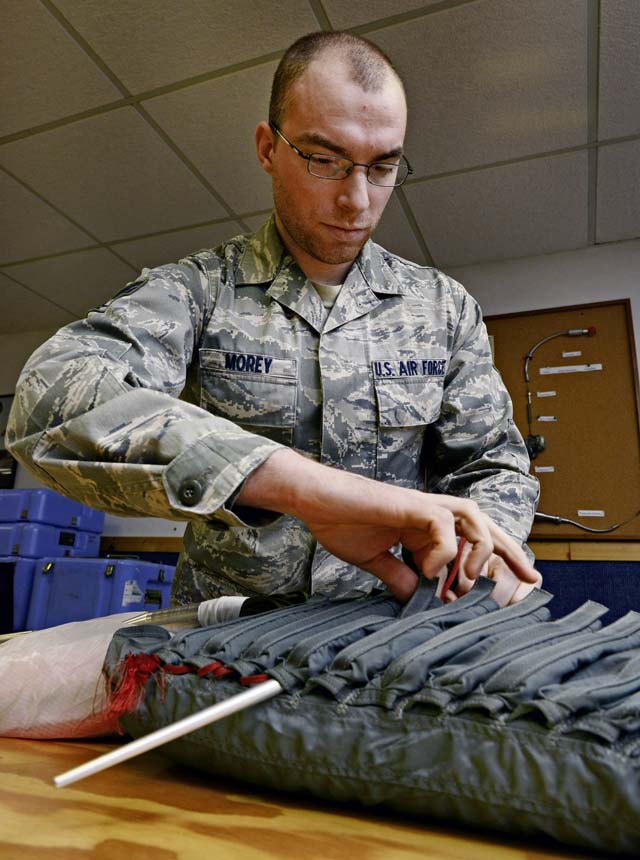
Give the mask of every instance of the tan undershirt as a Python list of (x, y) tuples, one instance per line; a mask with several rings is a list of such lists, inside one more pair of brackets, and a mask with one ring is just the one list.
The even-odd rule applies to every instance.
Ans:
[(324, 307), (329, 310), (332, 308), (338, 296), (343, 285), (342, 284), (334, 285), (328, 285), (310, 281), (320, 297)]

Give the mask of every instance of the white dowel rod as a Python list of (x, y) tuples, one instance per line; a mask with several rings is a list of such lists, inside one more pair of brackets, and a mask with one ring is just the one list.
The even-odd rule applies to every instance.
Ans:
[(227, 699), (137, 739), (79, 766), (54, 777), (53, 782), (58, 787), (63, 787), (141, 754), (246, 708), (252, 706), (275, 696), (282, 692), (283, 688), (277, 681), (270, 679)]

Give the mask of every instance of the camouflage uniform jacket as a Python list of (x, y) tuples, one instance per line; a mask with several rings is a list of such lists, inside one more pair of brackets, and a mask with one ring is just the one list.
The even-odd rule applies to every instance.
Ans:
[(256, 235), (236, 237), (217, 249), (199, 252), (178, 263), (149, 270), (86, 319), (66, 326), (32, 355), (19, 380), (8, 435), (12, 453), (45, 484), (94, 507), (122, 515), (189, 519), (174, 589), (174, 602), (187, 603), (227, 593), (259, 593), (305, 589), (328, 594), (368, 591), (377, 580), (326, 553), (297, 519), (232, 507), (243, 480), (281, 445), (290, 446), (329, 465), (397, 485), (471, 497), (519, 542), (527, 538), (537, 495), (537, 482), (529, 474), (526, 450), (512, 420), (511, 403), (491, 359), (487, 336), (478, 306), (461, 286), (436, 270), (410, 263), (369, 242), (356, 260), (330, 313), (282, 245), (272, 217)]

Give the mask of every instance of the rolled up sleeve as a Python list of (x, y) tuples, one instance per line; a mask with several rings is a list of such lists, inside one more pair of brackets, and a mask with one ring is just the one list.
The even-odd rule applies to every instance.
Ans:
[(245, 478), (278, 448), (280, 444), (251, 433), (189, 401), (189, 383), (199, 339), (215, 299), (209, 279), (194, 263), (185, 262), (148, 271), (105, 305), (93, 311), (85, 319), (65, 327), (33, 353), (19, 379), (7, 433), (9, 451), (44, 484), (93, 507), (126, 516), (149, 515), (172, 519), (199, 519), (217, 517), (233, 525), (239, 520), (224, 505)]

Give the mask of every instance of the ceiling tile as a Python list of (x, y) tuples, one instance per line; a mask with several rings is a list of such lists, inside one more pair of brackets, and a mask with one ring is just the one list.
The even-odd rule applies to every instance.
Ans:
[(0, 272), (0, 290), (3, 305), (0, 317), (0, 333), (13, 333), (17, 332), (56, 328), (72, 321), (74, 317), (70, 314), (18, 284)]
[[(283, 50), (295, 37), (320, 27), (312, 10), (322, 7), (334, 27), (365, 27), (369, 21), (406, 16), (412, 20), (371, 30), (367, 35), (389, 53), (408, 83), (410, 113), (407, 152), (418, 177), (442, 174), (441, 179), (407, 185), (404, 190), (428, 247), (439, 265), (466, 265), (585, 246), (588, 205), (586, 152), (526, 160), (553, 151), (587, 144), (587, 30), (589, 6), (600, 8), (599, 140), (640, 136), (640, 0), (532, 0), (515, 4), (512, 0), (320, 0), (233, 0), (136, 0), (4, 0), (0, 45), (0, 135), (23, 130), (26, 137), (0, 146), (0, 215), (0, 270), (18, 278), (16, 260), (48, 258), (25, 266), (20, 275), (73, 305), (73, 316), (118, 287), (142, 267), (158, 264), (230, 237), (247, 225), (259, 227), (266, 215), (251, 216), (238, 223), (133, 107), (121, 108), (41, 133), (29, 134), (29, 128), (113, 101), (120, 94), (50, 11), (58, 9), (133, 92), (141, 93), (158, 86), (174, 90), (141, 103), (240, 217), (271, 207), (270, 181), (256, 162), (253, 139), (255, 124), (266, 115), (274, 62), (251, 66), (257, 58)], [(640, 140), (599, 147), (597, 241), (603, 244), (640, 235)], [(67, 321), (66, 314), (3, 276), (0, 288), (20, 310), (1, 326), (53, 327)], [(420, 245), (394, 195), (374, 238), (398, 254), (423, 263)], [(79, 253), (97, 241), (114, 242), (113, 251), (131, 263), (132, 270), (103, 248)], [(212, 79), (180, 90), (179, 82), (198, 74)], [(514, 162), (495, 169), (467, 169), (503, 161)], [(229, 74), (236, 63), (249, 68)], [(184, 226), (210, 222), (210, 227)]]
[(599, 140), (640, 133), (640, 3), (636, 0), (601, 0), (600, 40), (599, 103)]
[(220, 78), (167, 95), (149, 100), (144, 103), (145, 108), (179, 146), (235, 211), (254, 211), (271, 206), (270, 180), (258, 163), (255, 151), (254, 134), (257, 123), (267, 117), (271, 82), (276, 63), (269, 64)]
[(98, 305), (115, 294), (128, 282), (134, 279), (137, 273), (135, 268), (124, 263), (106, 249), (96, 249), (69, 254), (59, 257), (16, 265), (4, 271), (22, 284), (67, 310), (75, 318), (84, 316), (89, 309)]
[(186, 223), (211, 220), (225, 215), (225, 211), (153, 129), (131, 108), (122, 108), (3, 146), (0, 155), (6, 167), (103, 241), (174, 228)]
[(331, 23), (335, 29), (345, 29), (368, 23), (368, 22), (431, 6), (442, 1), (440, 0), (395, 0), (391, 2), (387, 0), (369, 0), (365, 3), (355, 3), (351, 0), (323, 0), (323, 5)]
[(276, 10), (272, 0), (234, 0), (230, 2), (212, 2), (208, 0), (182, 0), (168, 3), (155, 0), (108, 0), (56, 0), (56, 4), (71, 23), (130, 90), (137, 93), (215, 70), (284, 49), (297, 38), (307, 32), (318, 29), (318, 23), (308, 4), (299, 0), (278, 0)]
[(4, 106), (0, 115), (0, 135), (5, 135), (35, 126), (118, 99), (121, 95), (80, 47), (41, 4), (32, 0), (4, 0), (2, 7), (3, 24), (0, 30), (0, 102)]
[(5, 263), (93, 244), (91, 238), (7, 174), (0, 169), (0, 263)]
[(228, 221), (219, 224), (197, 227), (117, 244), (111, 247), (140, 270), (145, 267), (149, 268), (176, 261), (189, 254), (205, 248), (213, 247), (228, 239), (245, 231), (237, 221)]
[(406, 195), (437, 266), (442, 268), (489, 260), (506, 259), (586, 246), (587, 239), (587, 153), (582, 152), (528, 161), (406, 186)]
[(598, 158), (597, 223), (597, 242), (614, 241), (640, 237), (640, 140), (599, 148)]
[(534, 3), (514, 3), (510, 0), (480, 0), (372, 33), (372, 39), (388, 53), (405, 79), (409, 104), (408, 156), (418, 175), (428, 175), (586, 143), (587, 131), (586, 13), (584, 0), (538, 0)]
[(246, 223), (251, 231), (255, 232), (263, 226), (269, 216), (270, 212), (267, 212), (262, 214), (257, 215), (243, 218), (244, 223)]
[[(33, 331), (15, 330), (7, 332), (2, 332), (2, 361), (0, 365), (0, 395), (15, 391), (16, 383), (27, 360), (37, 348), (58, 330), (59, 326), (55, 326), (50, 329)], [(0, 414), (0, 427), (4, 421)]]

